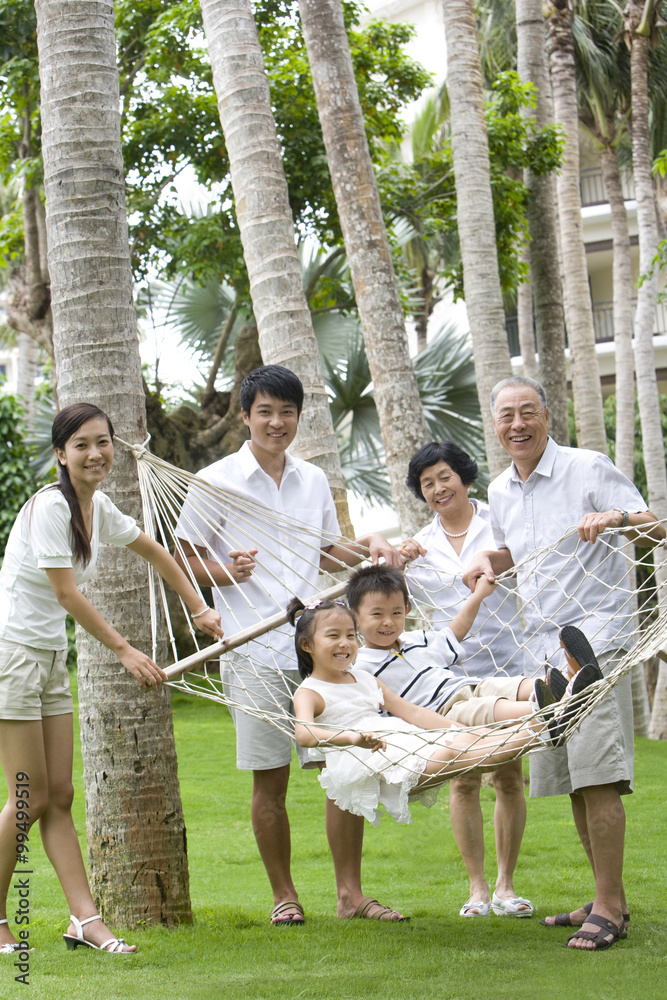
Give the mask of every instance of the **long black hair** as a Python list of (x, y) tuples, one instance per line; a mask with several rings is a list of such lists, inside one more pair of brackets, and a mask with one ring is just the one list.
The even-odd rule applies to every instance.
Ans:
[[(63, 451), (67, 442), (83, 424), (92, 419), (102, 418), (106, 421), (111, 439), (114, 437), (114, 430), (110, 419), (100, 408), (93, 404), (83, 402), (68, 405), (57, 414), (52, 427), (52, 445), (55, 450)], [(72, 483), (66, 466), (57, 461), (58, 483), (53, 487), (60, 490), (68, 503), (71, 515), (73, 554), (75, 560), (84, 568), (91, 559), (91, 547), (78, 498)]]
[(294, 597), (286, 608), (286, 612), (289, 623), (295, 627), (295, 648), (299, 673), (304, 680), (311, 675), (314, 667), (312, 655), (303, 649), (302, 644), (304, 639), (311, 641), (315, 631), (316, 619), (319, 612), (335, 610), (343, 611), (348, 614), (356, 631), (356, 619), (351, 609), (341, 600), (316, 600), (311, 604), (305, 606), (299, 598)]

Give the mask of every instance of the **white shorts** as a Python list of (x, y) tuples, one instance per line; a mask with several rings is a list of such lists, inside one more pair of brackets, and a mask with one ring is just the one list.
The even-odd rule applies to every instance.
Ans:
[(0, 719), (9, 720), (31, 721), (40, 720), (44, 717), (73, 713), (73, 703), (66, 666), (67, 650), (51, 650), (29, 647), (0, 639)]
[[(223, 689), (236, 730), (237, 746), (237, 768), (243, 770), (267, 770), (291, 764), (293, 744), (302, 767), (317, 767), (308, 757), (308, 749), (297, 746), (293, 737), (293, 695), (302, 680), (297, 671), (284, 672), (257, 662), (235, 650), (226, 655), (221, 661)], [(273, 721), (268, 721), (264, 716), (270, 716)]]

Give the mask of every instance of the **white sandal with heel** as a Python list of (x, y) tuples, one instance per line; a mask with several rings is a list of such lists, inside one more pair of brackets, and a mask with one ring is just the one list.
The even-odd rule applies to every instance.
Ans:
[(73, 915), (70, 915), (71, 922), (73, 923), (76, 931), (76, 935), (64, 934), (63, 938), (68, 949), (72, 950), (76, 949), (79, 945), (92, 948), (96, 950), (103, 950), (109, 953), (122, 954), (131, 954), (134, 952), (124, 952), (123, 948), (127, 943), (123, 938), (112, 937), (99, 946), (98, 946), (84, 939), (83, 927), (87, 924), (94, 921), (103, 919), (97, 914), (81, 921)]
[[(21, 949), (21, 945), (18, 943), (5, 943), (4, 945), (0, 945), (0, 954), (12, 954)], [(4, 924), (8, 924), (8, 919), (7, 918), (3, 919), (0, 919), (0, 925)]]

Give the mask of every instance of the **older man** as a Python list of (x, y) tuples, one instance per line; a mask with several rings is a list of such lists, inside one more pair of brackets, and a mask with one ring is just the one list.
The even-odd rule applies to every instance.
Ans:
[[(628, 535), (641, 545), (653, 544), (666, 534), (635, 488), (607, 457), (592, 451), (558, 446), (548, 435), (549, 417), (543, 386), (531, 379), (517, 376), (498, 383), (490, 394), (495, 432), (513, 464), (490, 485), (489, 493), (493, 530), (499, 550), (480, 553), (470, 565), (464, 578), (471, 586), (482, 573), (490, 578), (522, 562), (536, 549), (558, 541), (568, 527), (578, 523), (578, 533), (537, 563), (518, 567), (518, 586), (525, 603), (528, 673), (549, 657), (553, 663), (560, 628), (566, 624), (583, 626), (597, 654), (603, 672), (607, 673), (631, 643), (632, 616), (626, 564), (615, 535), (596, 545), (597, 536), (609, 528), (634, 527)], [(618, 683), (563, 747), (531, 757), (531, 796), (570, 794), (575, 825), (595, 876), (595, 899), (591, 905), (544, 920), (547, 925), (582, 926), (568, 939), (570, 948), (602, 950), (626, 935), (626, 903), (622, 878), (625, 815), (620, 796), (632, 791), (633, 735), (630, 683), (628, 676)]]

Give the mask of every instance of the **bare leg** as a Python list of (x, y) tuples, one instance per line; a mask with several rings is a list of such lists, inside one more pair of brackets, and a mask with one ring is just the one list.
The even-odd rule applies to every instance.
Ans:
[[(44, 748), (47, 764), (48, 786), (48, 804), (39, 821), (40, 833), (45, 851), (55, 870), (68, 902), (70, 913), (82, 920), (99, 913), (92, 897), (71, 812), (73, 797), (72, 774), (73, 739), (73, 715), (67, 714), (43, 718), (42, 725)], [(98, 946), (115, 936), (101, 919), (86, 925), (84, 932), (85, 939)], [(124, 952), (136, 951), (136, 945), (123, 947)], [(71, 923), (67, 933), (76, 934), (75, 928)]]
[[(81, 920), (97, 912), (88, 885), (78, 840), (71, 816), (72, 788), (72, 713), (32, 722), (3, 721), (0, 725), (0, 754), (10, 790), (10, 798), (0, 817), (0, 895), (3, 917), (7, 893), (16, 861), (16, 800), (13, 794), (16, 784), (15, 775), (21, 771), (29, 773), (29, 810), (31, 824), (38, 820), (44, 848), (54, 868), (65, 893), (71, 912)], [(101, 921), (96, 921), (85, 928), (86, 939), (99, 945), (114, 936)], [(12, 940), (6, 924), (2, 925), (0, 943)], [(135, 946), (127, 946), (124, 951), (135, 951)]]
[[(494, 819), (498, 874), (495, 890), (498, 897), (505, 899), (516, 898), (513, 881), (513, 876), (518, 858), (526, 820), (526, 808), (521, 761), (518, 760), (505, 765), (493, 773), (493, 780), (496, 796)], [(528, 906), (520, 906), (519, 910), (529, 910)]]
[[(326, 832), (333, 860), (337, 891), (337, 915), (341, 918), (351, 918), (365, 899), (361, 886), (361, 870), (364, 827), (364, 818), (342, 810), (331, 800), (326, 798)], [(386, 910), (379, 919), (391, 921), (402, 919), (402, 914), (394, 910), (389, 910), (381, 904), (367, 907), (366, 917), (373, 919), (379, 911)]]
[[(291, 841), (289, 820), (286, 808), (286, 797), (289, 779), (289, 764), (278, 768), (253, 771), (253, 788), (251, 806), (251, 817), (257, 845), (271, 885), (275, 905), (290, 900), (298, 901), (298, 897), (291, 875)], [(293, 913), (288, 910), (282, 912), (281, 917), (291, 916), (300, 923), (301, 913), (296, 907)]]
[[(596, 891), (592, 912), (621, 926), (626, 905), (622, 878), (625, 825), (625, 811), (616, 785), (591, 786), (580, 790), (585, 809), (586, 825), (585, 829), (588, 845), (582, 840), (583, 845), (590, 857), (595, 877)], [(568, 943), (570, 947), (586, 950), (593, 948), (593, 942), (575, 938)], [(601, 928), (584, 920), (582, 930), (598, 933)], [(611, 940), (611, 935), (606, 935), (607, 939)]]
[[(27, 822), (31, 825), (39, 818), (47, 803), (47, 784), (46, 765), (42, 741), (41, 721), (22, 721), (2, 720), (0, 724), (0, 759), (4, 771), (9, 793), (7, 802), (0, 814), (0, 918), (7, 918), (7, 895), (17, 866), (17, 800), (16, 796), (17, 774), (28, 774), (28, 807), (21, 811), (28, 813), (30, 818)], [(0, 945), (17, 942), (11, 930), (13, 923), (10, 917), (10, 924), (0, 925)]]
[(494, 707), (494, 721), (498, 722), (524, 718), (528, 717), (534, 714), (532, 708), (527, 701), (514, 701), (503, 698), (499, 698)]
[[(580, 840), (589, 860), (595, 880), (596, 876), (595, 865), (588, 828), (586, 801), (583, 794), (571, 793), (571, 799), (572, 813)], [(585, 921), (588, 915), (582, 906), (570, 913), (570, 925), (575, 926), (581, 926)], [(621, 896), (622, 913), (628, 913), (624, 889), (622, 887)], [(544, 921), (547, 926), (555, 926), (555, 916), (547, 916)], [(601, 786), (605, 788), (614, 786)]]
[[(481, 781), (481, 772), (471, 772), (453, 779), (450, 784), (450, 817), (455, 840), (468, 874), (470, 885), (469, 902), (490, 902), (489, 886), (484, 876), (484, 852), (483, 819), (479, 798)], [(479, 913), (478, 909), (473, 908), (472, 912)]]
[(475, 734), (461, 732), (452, 737), (448, 745), (438, 746), (430, 757), (419, 780), (418, 785), (429, 783), (429, 778), (441, 779), (454, 776), (471, 768), (478, 767), (483, 770), (493, 770), (527, 752), (534, 746), (542, 745), (540, 741), (529, 728), (495, 731), (478, 729)]

